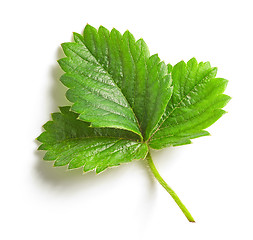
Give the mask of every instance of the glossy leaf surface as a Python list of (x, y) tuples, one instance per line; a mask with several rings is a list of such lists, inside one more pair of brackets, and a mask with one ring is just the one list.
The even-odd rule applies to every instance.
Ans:
[(85, 172), (96, 169), (97, 174), (108, 167), (116, 166), (122, 163), (130, 162), (135, 159), (145, 158), (148, 151), (147, 145), (138, 141), (133, 133), (118, 129), (92, 128), (87, 123), (77, 119), (78, 114), (69, 111), (70, 107), (60, 107), (61, 112), (52, 114), (53, 120), (48, 122), (44, 125), (45, 132), (40, 135), (38, 139), (42, 144), (39, 149), (48, 151), (44, 157), (45, 160), (54, 161), (54, 166), (61, 166), (68, 165), (69, 170), (70, 169), (83, 167)]
[(126, 31), (122, 36), (115, 28), (110, 32), (102, 26), (97, 30), (89, 25), (87, 25), (82, 35), (75, 33), (74, 36), (75, 43), (66, 43), (62, 44), (63, 49), (67, 57), (59, 60), (59, 64), (66, 73), (62, 76), (61, 80), (69, 89), (67, 93), (67, 98), (73, 103), (72, 111), (80, 114), (79, 118), (84, 121), (91, 122), (93, 127), (105, 127), (125, 129), (135, 133), (145, 140), (147, 140), (163, 114), (172, 93), (171, 82), (171, 76), (168, 72), (167, 66), (161, 61), (157, 55), (149, 56), (149, 51), (145, 43), (142, 39), (136, 41), (130, 32)]
[(186, 63), (182, 61), (172, 68), (173, 90), (173, 94), (165, 112), (156, 129), (154, 132), (149, 144), (152, 148), (159, 149), (169, 146), (174, 146), (187, 144), (191, 143), (190, 139), (208, 135), (209, 133), (203, 130), (210, 126), (222, 116), (226, 112), (222, 109), (231, 98), (223, 93), (227, 85), (227, 80), (220, 78), (216, 78), (217, 68), (212, 68), (209, 62), (202, 62), (198, 64), (195, 57)]

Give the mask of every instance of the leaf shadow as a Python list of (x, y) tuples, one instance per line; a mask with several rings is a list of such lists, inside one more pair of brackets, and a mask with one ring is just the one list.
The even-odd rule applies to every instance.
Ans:
[[(59, 108), (57, 107), (61, 106), (70, 105), (70, 103), (66, 98), (65, 96), (67, 89), (60, 81), (60, 78), (63, 73), (64, 73), (62, 69), (60, 67), (57, 62), (54, 64), (53, 64), (50, 70), (49, 76), (52, 83), (51, 89), (50, 92), (50, 98), (53, 100), (50, 102), (54, 103), (50, 106), (49, 105), (49, 110), (50, 112), (54, 112), (59, 111)], [(65, 56), (62, 49), (59, 46), (56, 51), (56, 58), (57, 60), (61, 58), (65, 57)]]
[(144, 176), (144, 179), (148, 184), (144, 186), (147, 190), (145, 196), (143, 196), (143, 201), (147, 203), (151, 200), (154, 193), (155, 184), (156, 184), (154, 179), (150, 172), (148, 171), (148, 167), (145, 160), (134, 161), (130, 163), (125, 164), (121, 164), (120, 166), (109, 168), (97, 175), (94, 171), (83, 173), (82, 168), (70, 170), (66, 166), (60, 167), (54, 167), (52, 162), (43, 160), (44, 151), (35, 150), (34, 154), (36, 161), (34, 168), (34, 174), (37, 182), (44, 187), (51, 190), (62, 194), (66, 193), (66, 194), (78, 192), (83, 191), (88, 191), (92, 189), (101, 189), (102, 184), (106, 184), (110, 185), (114, 181), (127, 174), (133, 169)]
[(37, 175), (43, 184), (48, 186), (56, 190), (68, 192), (78, 191), (78, 189), (83, 189), (93, 187), (101, 181), (105, 181), (110, 175), (110, 170), (105, 171), (103, 174), (95, 174), (95, 172), (89, 172), (84, 174), (81, 168), (78, 169), (68, 170), (66, 166), (60, 167), (53, 167), (53, 162), (48, 161), (44, 161), (43, 158), (44, 152), (36, 151), (34, 155), (37, 157), (35, 168), (36, 175)]

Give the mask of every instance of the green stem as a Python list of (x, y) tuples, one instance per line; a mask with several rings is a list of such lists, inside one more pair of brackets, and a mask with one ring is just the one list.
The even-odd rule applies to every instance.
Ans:
[(171, 196), (177, 204), (182, 211), (186, 217), (190, 222), (195, 222), (195, 221), (188, 210), (187, 209), (181, 201), (177, 195), (171, 188), (164, 180), (160, 175), (155, 166), (151, 157), (150, 152), (149, 152), (146, 158), (147, 158), (147, 160), (151, 170), (155, 177), (158, 181), (166, 190)]

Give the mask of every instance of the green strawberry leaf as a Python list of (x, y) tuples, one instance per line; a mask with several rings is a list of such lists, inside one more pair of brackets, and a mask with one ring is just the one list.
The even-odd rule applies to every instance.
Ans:
[(71, 112), (69, 107), (61, 107), (60, 112), (52, 114), (53, 121), (47, 122), (44, 126), (45, 131), (37, 138), (43, 144), (38, 148), (41, 150), (48, 150), (44, 157), (45, 160), (54, 161), (54, 166), (63, 166), (68, 165), (69, 170), (70, 169), (83, 167), (84, 172), (94, 170), (98, 173), (109, 167), (116, 166), (122, 163), (130, 162), (135, 159), (144, 159), (148, 151), (147, 143), (138, 142), (135, 135), (130, 132), (118, 129), (94, 128), (89, 127), (89, 124), (77, 119), (78, 114)]
[(71, 110), (80, 114), (78, 118), (91, 123), (93, 127), (105, 127), (125, 129), (135, 133), (145, 140), (147, 140), (163, 114), (172, 93), (171, 82), (171, 76), (165, 63), (160, 61), (157, 55), (149, 56), (149, 52), (145, 42), (141, 39), (136, 41), (130, 32), (126, 31), (122, 36), (115, 28), (110, 32), (102, 26), (97, 30), (89, 25), (87, 25), (82, 36), (75, 33), (74, 36), (75, 43), (63, 43), (62, 47), (67, 57), (59, 60), (59, 64), (66, 73), (61, 78), (62, 83), (69, 88), (66, 95), (69, 101), (73, 103)]
[(73, 105), (66, 107), (61, 107), (60, 112), (52, 114), (52, 121), (47, 122), (44, 126), (45, 131), (37, 138), (42, 143), (38, 150), (46, 150), (44, 160), (53, 161), (55, 166), (66, 166), (70, 169), (82, 167), (84, 172), (94, 170), (98, 173), (109, 167), (116, 166), (133, 160), (146, 159), (154, 176), (172, 197), (190, 222), (194, 222), (194, 219), (175, 193), (162, 178), (155, 167), (149, 149), (161, 149), (165, 147), (182, 145), (191, 143), (191, 139), (203, 136), (210, 135), (205, 129), (214, 123), (226, 112), (222, 109), (231, 98), (223, 93), (227, 84), (227, 80), (220, 78), (216, 78), (217, 69), (211, 67), (209, 62), (198, 64), (194, 58), (186, 63), (182, 61), (173, 67), (162, 62), (157, 55), (150, 56), (148, 47), (141, 38), (137, 42), (128, 30), (122, 36), (115, 28), (111, 32), (101, 26), (98, 30), (87, 24), (82, 35), (74, 33), (74, 42), (61, 44), (66, 56), (58, 61), (65, 73), (60, 80), (68, 89), (66, 97)]
[(198, 64), (195, 57), (186, 63), (183, 61), (174, 66), (172, 71), (173, 87), (173, 94), (165, 112), (151, 138), (149, 144), (150, 147), (156, 149), (161, 149), (165, 147), (182, 145), (191, 143), (190, 139), (209, 135), (209, 132), (203, 130), (211, 125), (219, 119), (225, 112), (222, 108), (226, 105), (231, 98), (223, 93), (226, 87), (228, 81), (222, 78), (215, 78), (217, 72), (217, 68), (212, 68), (209, 62), (204, 63), (202, 62)]

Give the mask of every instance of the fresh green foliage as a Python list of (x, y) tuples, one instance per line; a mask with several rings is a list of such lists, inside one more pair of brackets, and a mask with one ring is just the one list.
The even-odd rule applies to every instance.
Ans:
[(223, 93), (227, 84), (227, 80), (220, 78), (215, 78), (217, 72), (217, 68), (211, 68), (209, 61), (205, 63), (202, 62), (198, 64), (195, 58), (192, 58), (187, 64), (183, 61), (174, 66), (172, 71), (173, 87), (173, 94), (165, 112), (164, 113), (149, 142), (150, 147), (156, 149), (161, 149), (168, 146), (177, 146), (191, 143), (190, 139), (208, 135), (208, 132), (203, 130), (211, 125), (221, 117), (226, 112), (220, 108), (223, 108), (231, 98)]
[(161, 62), (157, 55), (149, 56), (149, 52), (145, 42), (141, 39), (136, 42), (133, 36), (127, 30), (122, 36), (118, 31), (114, 29), (110, 32), (102, 26), (97, 30), (89, 25), (87, 25), (82, 36), (78, 34), (74, 33), (74, 37), (75, 43), (63, 43), (62, 47), (67, 57), (59, 60), (59, 64), (66, 73), (61, 78), (62, 83), (69, 88), (67, 95), (68, 100), (73, 103), (72, 107), (72, 111), (80, 114), (78, 118), (91, 123), (93, 127), (106, 127), (123, 129), (131, 131), (137, 134), (143, 139), (147, 140), (151, 133), (163, 114), (172, 93), (171, 82), (171, 77), (164, 62)]
[(46, 132), (42, 133), (38, 139), (39, 141), (43, 142), (39, 149), (42, 150), (48, 150), (44, 158), (46, 160), (55, 161), (54, 166), (63, 166), (68, 164), (68, 169), (78, 168), (83, 166), (85, 172), (95, 169), (97, 173), (102, 172), (106, 167), (116, 166), (122, 163), (129, 162), (134, 159), (145, 158), (148, 148), (146, 143), (139, 142), (131, 132), (125, 132), (124, 130), (103, 128), (91, 128), (87, 123), (77, 119), (78, 114), (71, 112), (69, 107), (60, 107), (60, 113), (56, 113), (52, 114), (53, 120), (48, 122), (44, 125)]
[(63, 43), (62, 47), (66, 57), (58, 61), (65, 73), (60, 80), (68, 89), (66, 96), (72, 106), (61, 107), (60, 112), (51, 114), (53, 119), (44, 125), (45, 131), (37, 138), (42, 144), (38, 149), (47, 151), (44, 160), (54, 161), (54, 166), (61, 166), (68, 165), (69, 169), (82, 167), (85, 172), (94, 170), (98, 173), (110, 167), (135, 160), (147, 158), (151, 169), (157, 179), (172, 196), (190, 221), (194, 221), (190, 214), (177, 196), (164, 181), (156, 170), (151, 158), (150, 149), (161, 149), (165, 147), (189, 144), (191, 139), (210, 134), (205, 129), (219, 119), (225, 113), (222, 109), (231, 98), (223, 93), (227, 84), (227, 80), (220, 78), (216, 78), (217, 69), (211, 67), (209, 62), (199, 64), (194, 58), (186, 63), (182, 61), (173, 67), (162, 62), (157, 55), (150, 56), (146, 43), (140, 38), (137, 42), (128, 30), (122, 36), (115, 28), (111, 32), (101, 26), (98, 30), (87, 24), (82, 35), (74, 33), (74, 42)]

